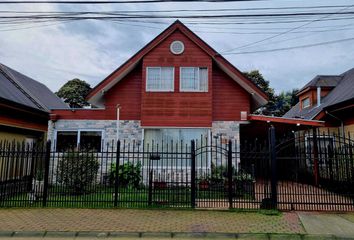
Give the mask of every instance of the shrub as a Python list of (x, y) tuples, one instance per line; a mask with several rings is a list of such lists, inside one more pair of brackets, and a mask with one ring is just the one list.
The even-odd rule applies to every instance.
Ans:
[[(225, 165), (220, 165), (216, 166), (215, 163), (212, 162), (211, 165), (211, 176), (210, 178), (211, 182), (218, 183), (220, 183), (224, 181), (228, 176), (228, 167)], [(232, 173), (233, 177), (236, 173), (236, 169), (233, 165), (231, 168)]]
[(99, 169), (99, 162), (93, 154), (89, 152), (71, 152), (69, 153), (64, 153), (59, 161), (58, 166), (58, 172), (57, 179), (58, 177), (58, 182), (63, 184), (71, 190), (73, 194), (78, 195), (87, 193), (89, 190), (89, 186), (96, 183), (97, 174)]
[(35, 180), (39, 181), (43, 181), (44, 179), (44, 170), (41, 168), (39, 168), (36, 172), (34, 178), (35, 176)]
[[(119, 186), (126, 187), (131, 186), (135, 188), (139, 188), (140, 186), (142, 176), (141, 175), (141, 163), (139, 162), (134, 165), (133, 163), (128, 162), (118, 166), (118, 178)], [(112, 164), (109, 176), (110, 182), (111, 184), (115, 184), (116, 164)]]
[(242, 169), (241, 168), (235, 176), (234, 175), (234, 180), (239, 181), (255, 181), (254, 177), (249, 173)]

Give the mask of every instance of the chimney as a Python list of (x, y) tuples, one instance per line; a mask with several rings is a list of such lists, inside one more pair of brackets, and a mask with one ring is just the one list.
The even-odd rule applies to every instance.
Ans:
[(317, 107), (321, 105), (321, 87), (317, 87)]

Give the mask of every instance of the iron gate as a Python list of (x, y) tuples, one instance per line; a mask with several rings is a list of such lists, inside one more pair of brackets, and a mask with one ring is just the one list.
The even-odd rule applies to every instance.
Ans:
[(309, 132), (299, 132), (291, 139), (280, 144), (276, 148), (277, 170), (278, 209), (287, 210), (305, 210), (328, 211), (354, 211), (354, 157), (353, 153), (354, 147), (354, 142), (350, 139), (350, 135), (343, 136), (327, 132), (319, 132), (317, 129)]

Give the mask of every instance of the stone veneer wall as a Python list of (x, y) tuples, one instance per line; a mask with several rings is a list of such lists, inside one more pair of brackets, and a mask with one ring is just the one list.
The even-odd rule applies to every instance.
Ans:
[(240, 140), (240, 123), (236, 121), (214, 121), (212, 124), (212, 135), (215, 136), (238, 141)]
[[(59, 120), (54, 123), (51, 121), (49, 121), (48, 130), (48, 138), (53, 142), (55, 139), (55, 131), (70, 130), (103, 130), (103, 138), (104, 144), (114, 142), (116, 141), (117, 123), (115, 120)], [(135, 140), (139, 144), (142, 139), (143, 130), (140, 126), (140, 121), (134, 120), (121, 120), (119, 127), (119, 138), (122, 140), (131, 141)], [(97, 155), (100, 166), (97, 177), (97, 182), (103, 183), (106, 175), (108, 174), (107, 169), (110, 169), (112, 161), (116, 160), (115, 153), (98, 153)], [(60, 159), (60, 153), (58, 153), (53, 155), (50, 168), (51, 183), (55, 183), (57, 178), (56, 177), (56, 171), (59, 159)], [(115, 149), (115, 143), (112, 149)]]
[[(220, 141), (224, 144), (227, 144), (228, 140), (232, 140), (232, 144), (233, 151), (235, 151), (233, 154), (233, 158), (235, 158), (237, 162), (233, 161), (233, 165), (238, 169), (239, 168), (240, 160), (240, 154), (238, 153), (240, 150), (240, 122), (234, 121), (214, 121), (212, 124), (212, 134), (213, 138), (218, 137), (218, 140), (223, 139), (227, 140), (225, 141)], [(226, 155), (222, 155), (217, 158), (215, 153), (212, 159), (213, 162), (222, 163), (224, 166), (227, 162), (227, 157)]]
[[(55, 130), (59, 131), (62, 130), (76, 130), (80, 129), (99, 130), (104, 130), (104, 139), (106, 142), (109, 141), (116, 140), (116, 130), (117, 128), (115, 120), (59, 120), (54, 123), (51, 121), (49, 121), (48, 130), (48, 139), (53, 141), (54, 139)], [(236, 140), (240, 140), (240, 123), (236, 121), (213, 121), (211, 130), (213, 136), (222, 137), (227, 139)], [(141, 141), (143, 138), (143, 130), (140, 126), (140, 120), (121, 120), (119, 128), (119, 138), (122, 140), (132, 141), (130, 140)]]
[[(104, 135), (102, 139), (106, 142), (116, 141), (117, 126), (117, 122), (114, 120), (59, 120), (54, 123), (51, 121), (49, 121), (48, 132), (48, 139), (53, 141), (55, 137), (55, 131), (68, 130), (77, 130), (81, 129), (94, 130), (103, 130)], [(143, 130), (140, 126), (140, 121), (136, 120), (121, 120), (119, 127), (119, 138), (122, 140), (132, 141), (134, 140), (138, 142), (142, 140), (143, 136)]]

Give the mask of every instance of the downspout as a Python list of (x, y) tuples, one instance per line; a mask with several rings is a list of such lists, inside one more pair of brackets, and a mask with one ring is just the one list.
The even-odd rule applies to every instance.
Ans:
[(117, 112), (115, 113), (117, 113), (116, 120), (116, 140), (118, 143), (119, 137), (120, 121), (120, 106), (118, 103), (116, 107)]
[(334, 118), (340, 122), (341, 124), (341, 133), (344, 138), (344, 125), (343, 121), (339, 118), (332, 114), (327, 111), (325, 111), (326, 114)]

